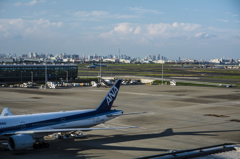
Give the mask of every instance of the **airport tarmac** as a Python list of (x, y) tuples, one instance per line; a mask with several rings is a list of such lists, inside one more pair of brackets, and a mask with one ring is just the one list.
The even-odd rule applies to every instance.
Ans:
[[(50, 148), (46, 149), (34, 149), (25, 151), (15, 152), (3, 149), (3, 145), (0, 146), (1, 159), (6, 158), (14, 158), (23, 159), (32, 158), (36, 159), (41, 158), (55, 158), (59, 159), (64, 158), (135, 158), (165, 153), (169, 150), (182, 150), (227, 143), (240, 143), (240, 122), (230, 121), (234, 119), (240, 120), (240, 89), (232, 88), (198, 87), (184, 86), (138, 85), (122, 85), (117, 98), (113, 105), (113, 109), (124, 110), (125, 113), (132, 112), (143, 112), (147, 111), (147, 113), (119, 117), (98, 126), (101, 127), (110, 127), (137, 126), (140, 128), (116, 130), (103, 130), (84, 132), (82, 138), (65, 140), (53, 139), (49, 137), (44, 138), (50, 143)], [(105, 96), (110, 88), (74, 87), (70, 88), (41, 90), (32, 88), (0, 88), (0, 110), (6, 107), (10, 107), (13, 114), (24, 114), (37, 113), (83, 109), (91, 109), (96, 108)], [(216, 117), (218, 115), (224, 115), (227, 117)], [(215, 114), (216, 116), (209, 116), (206, 114)]]

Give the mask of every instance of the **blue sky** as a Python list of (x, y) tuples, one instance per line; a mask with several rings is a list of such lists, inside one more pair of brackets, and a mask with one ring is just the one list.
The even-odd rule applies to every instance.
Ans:
[(170, 59), (185, 58), (195, 59), (229, 58), (240, 59), (240, 0), (203, 0), (199, 1), (191, 0), (116, 0), (92, 0), (66, 1), (60, 0), (56, 1), (46, 0), (0, 0), (0, 53), (15, 53), (19, 55), (25, 53), (33, 52), (59, 54), (63, 53), (84, 55), (96, 54), (101, 55), (118, 54), (118, 49), (121, 48), (121, 54), (125, 54), (134, 57), (143, 57), (149, 54), (160, 54)]

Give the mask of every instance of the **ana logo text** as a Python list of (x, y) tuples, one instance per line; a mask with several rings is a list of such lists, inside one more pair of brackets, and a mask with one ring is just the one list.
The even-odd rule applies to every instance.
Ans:
[(6, 125), (6, 122), (0, 122), (0, 125)]
[(113, 86), (111, 91), (109, 93), (106, 98), (107, 100), (108, 106), (109, 104), (109, 103), (113, 101), (115, 98), (118, 92), (118, 88), (114, 86)]

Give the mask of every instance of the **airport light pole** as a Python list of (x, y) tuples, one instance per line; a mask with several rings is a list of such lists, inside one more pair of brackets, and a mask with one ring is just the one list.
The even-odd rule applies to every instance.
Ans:
[(100, 60), (100, 84), (101, 82), (101, 58)]
[(47, 62), (45, 57), (45, 89), (47, 89)]
[(67, 75), (66, 73), (67, 76), (66, 77), (66, 82), (68, 82), (68, 71), (67, 70), (63, 70), (66, 71)]
[(22, 83), (22, 72), (24, 71), (21, 71), (21, 85)]
[(31, 80), (33, 86), (33, 71), (31, 71)]
[(162, 86), (163, 84), (163, 60), (162, 62)]
[(57, 70), (55, 70), (56, 81), (57, 83)]
[(97, 78), (98, 76), (98, 84), (99, 82), (99, 71), (98, 74)]

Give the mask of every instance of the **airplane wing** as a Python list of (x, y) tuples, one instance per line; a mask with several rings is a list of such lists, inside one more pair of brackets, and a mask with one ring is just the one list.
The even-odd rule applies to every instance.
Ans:
[(38, 130), (31, 130), (21, 131), (17, 131), (13, 133), (12, 132), (6, 133), (6, 135), (15, 134), (42, 134), (40, 133), (45, 134), (49, 134), (63, 132), (79, 131), (84, 131), (99, 130), (103, 130), (118, 129), (122, 129), (135, 128), (139, 128), (137, 127), (112, 127), (110, 128), (78, 128), (62, 129), (54, 129)]
[(148, 113), (146, 112), (132, 112), (134, 113), (129, 113), (115, 114), (110, 114), (106, 116), (108, 117), (114, 117), (124, 115), (130, 115), (137, 114)]

